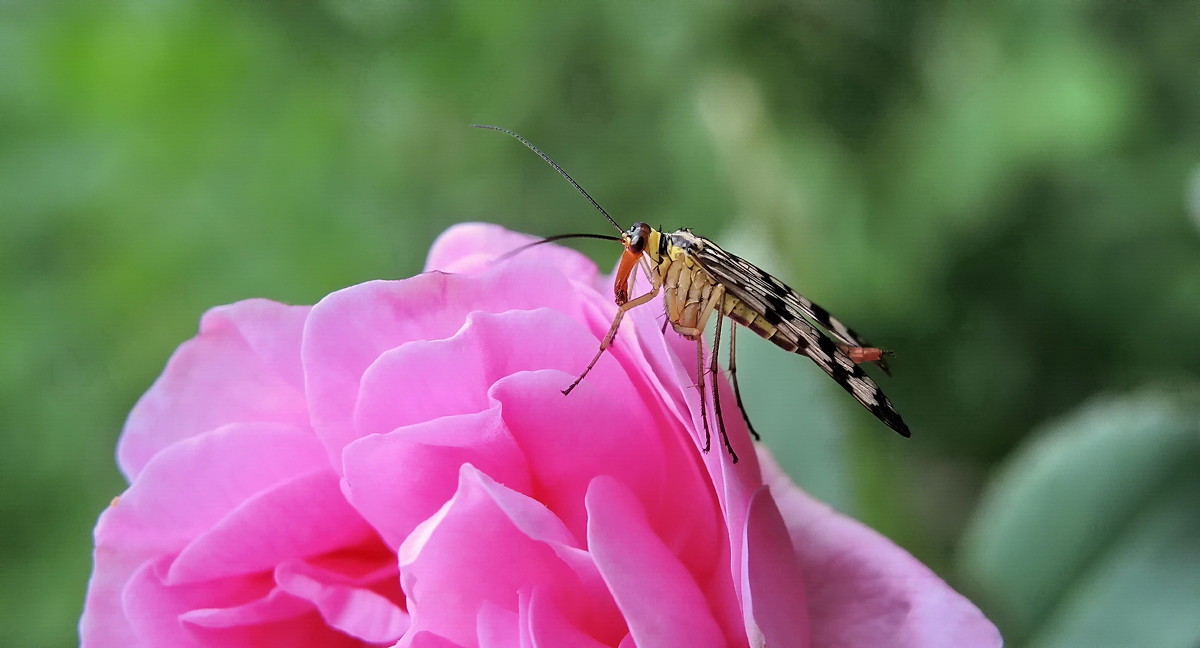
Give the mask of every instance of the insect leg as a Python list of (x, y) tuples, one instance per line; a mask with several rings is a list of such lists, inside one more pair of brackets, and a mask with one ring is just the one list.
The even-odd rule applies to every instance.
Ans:
[(732, 459), (732, 463), (737, 463), (738, 458), (731, 445), (725, 426), (721, 408), (718, 361), (721, 331), (724, 315), (721, 309), (716, 309), (717, 314), (712, 355), (710, 361), (710, 373), (713, 378), (713, 390), (714, 410), (719, 430), (724, 444)]
[[(639, 268), (643, 268), (646, 264), (640, 263), (635, 265), (631, 268), (628, 280), (628, 284), (630, 292), (636, 289), (637, 276)], [(647, 272), (647, 277), (651, 276)], [(644, 259), (642, 259), (643, 263)]]
[(648, 278), (651, 278), (655, 275), (647, 259), (643, 256), (639, 263), (643, 271)]
[(646, 303), (655, 297), (659, 292), (661, 285), (656, 283), (648, 293), (620, 305), (608, 332), (601, 342), (599, 349), (580, 376), (567, 388), (562, 391), (563, 395), (568, 395), (586, 376), (593, 368), (603, 353), (613, 341), (618, 330), (624, 314), (630, 309)]
[[(652, 269), (648, 261), (643, 257), (640, 262), (642, 269), (648, 278), (650, 278), (652, 283), (657, 275)], [(669, 313), (667, 312), (664, 304), (663, 320), (661, 328), (661, 332), (664, 336), (668, 325), (669, 325)]]
[(682, 327), (677, 324), (672, 325), (675, 331), (689, 339), (696, 339), (700, 338), (709, 318), (723, 298), (725, 292), (723, 286), (717, 285), (712, 290), (708, 300), (699, 313), (697, 317), (697, 325), (693, 328)]
[(696, 341), (697, 347), (697, 374), (698, 386), (700, 397), (700, 408), (702, 421), (705, 434), (705, 442), (702, 450), (705, 453), (709, 452), (711, 444), (711, 435), (706, 408), (706, 404), (707, 394), (705, 376), (705, 368), (703, 342), (698, 337)]
[(747, 411), (743, 403), (737, 378), (736, 357), (736, 326), (731, 326), (730, 335), (730, 353), (729, 372), (735, 395), (737, 405), (750, 432), (755, 440), (761, 440), (760, 435), (756, 431), (749, 419)]
[(681, 334), (697, 341), (699, 386), (701, 398), (701, 411), (705, 433), (705, 443), (703, 451), (708, 452), (711, 445), (711, 435), (706, 410), (706, 386), (704, 378), (706, 371), (704, 364), (702, 334), (709, 318), (713, 313), (717, 313), (717, 328), (713, 347), (714, 351), (709, 371), (713, 375), (714, 395), (714, 407), (720, 432), (724, 443), (732, 458), (732, 462), (736, 463), (738, 459), (728, 439), (720, 409), (720, 400), (717, 378), (717, 351), (719, 347), (721, 325), (724, 314), (718, 307), (724, 295), (724, 286), (717, 285), (713, 289), (707, 302), (698, 315), (696, 328), (684, 328), (675, 325), (675, 330)]

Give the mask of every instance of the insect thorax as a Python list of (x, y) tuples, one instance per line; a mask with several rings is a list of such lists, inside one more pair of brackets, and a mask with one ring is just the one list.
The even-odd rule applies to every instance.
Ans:
[[(701, 266), (697, 258), (706, 245), (706, 240), (686, 230), (679, 230), (669, 234), (662, 234), (665, 252), (655, 256), (655, 270), (663, 280), (668, 319), (674, 324), (687, 328), (696, 326), (699, 305), (706, 302), (713, 289), (721, 283)], [(758, 335), (789, 351), (796, 351), (796, 345), (786, 340), (775, 337), (776, 327), (765, 313), (759, 313), (731, 293), (727, 286), (718, 305), (721, 314), (750, 329)]]

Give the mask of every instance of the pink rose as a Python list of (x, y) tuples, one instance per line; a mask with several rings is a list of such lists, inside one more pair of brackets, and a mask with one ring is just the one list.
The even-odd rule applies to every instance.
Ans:
[(375, 281), (336, 292), (310, 308), (252, 299), (206, 313), (197, 337), (183, 344), (130, 415), (118, 449), (119, 464), (132, 485), (102, 515), (96, 528), (95, 566), (80, 627), (84, 647), (191, 646), (817, 646), (999, 646), (999, 634), (974, 606), (891, 542), (806, 496), (776, 467), (764, 446), (754, 447), (736, 413), (727, 417), (731, 439), (742, 460), (734, 466), (719, 444), (701, 454), (693, 346), (673, 333), (660, 334), (660, 307), (632, 310), (613, 348), (569, 398), (559, 394), (590, 359), (614, 312), (611, 288), (583, 256), (557, 246), (539, 246), (499, 265), (491, 260), (530, 239), (489, 225), (463, 225), (450, 230), (433, 246), (425, 274), (399, 281)]

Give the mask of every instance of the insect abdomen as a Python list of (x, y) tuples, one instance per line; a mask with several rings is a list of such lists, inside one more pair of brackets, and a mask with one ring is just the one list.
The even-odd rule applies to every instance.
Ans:
[(788, 340), (776, 335), (777, 327), (770, 323), (760, 314), (756, 312), (739, 299), (727, 293), (724, 297), (721, 307), (724, 314), (736, 322), (746, 327), (761, 337), (770, 341), (788, 352), (793, 352), (797, 351), (797, 346)]

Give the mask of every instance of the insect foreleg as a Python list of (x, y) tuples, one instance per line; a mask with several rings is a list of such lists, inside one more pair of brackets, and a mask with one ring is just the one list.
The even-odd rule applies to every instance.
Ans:
[(628, 289), (632, 292), (636, 288), (636, 284), (638, 272), (639, 268), (641, 264), (632, 266), (628, 279)]
[(564, 395), (568, 395), (586, 376), (593, 368), (603, 353), (613, 341), (618, 330), (623, 317), (628, 310), (646, 303), (658, 295), (662, 283), (653, 281), (652, 275), (652, 289), (647, 293), (620, 305), (608, 332), (602, 340), (599, 349), (580, 376), (567, 388), (561, 391)]
[(736, 333), (737, 327), (733, 324), (730, 331), (730, 353), (729, 372), (735, 395), (737, 405), (750, 432), (755, 440), (760, 440), (761, 438), (754, 428), (748, 416), (748, 413), (743, 403), (737, 378), (736, 357)]
[(650, 278), (652, 285), (654, 282), (653, 278), (655, 274), (645, 256), (643, 256), (640, 260), (639, 264), (646, 275), (649, 280)]

